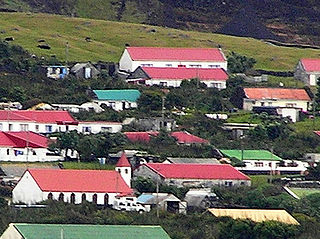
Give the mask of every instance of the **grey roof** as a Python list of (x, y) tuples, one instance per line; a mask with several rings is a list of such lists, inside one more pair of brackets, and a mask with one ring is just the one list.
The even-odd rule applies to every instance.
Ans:
[(179, 199), (175, 196), (173, 194), (165, 193), (143, 193), (137, 198), (137, 202), (142, 203), (140, 204), (144, 204), (153, 205), (158, 203), (156, 202), (160, 203), (163, 201), (173, 201), (180, 202), (180, 199)]
[(71, 69), (71, 72), (76, 72), (81, 69), (87, 66), (92, 67), (90, 68), (95, 68), (91, 63), (87, 62), (88, 63), (78, 63), (74, 65)]
[(166, 159), (172, 163), (192, 164), (220, 164), (220, 162), (215, 158), (173, 158), (169, 157)]
[(25, 171), (29, 168), (59, 168), (58, 166), (50, 165), (32, 164), (25, 164), (27, 163), (21, 164), (20, 163), (18, 164), (10, 163), (6, 164), (0, 163), (0, 172), (2, 171), (4, 174), (4, 176), (11, 177), (21, 177)]

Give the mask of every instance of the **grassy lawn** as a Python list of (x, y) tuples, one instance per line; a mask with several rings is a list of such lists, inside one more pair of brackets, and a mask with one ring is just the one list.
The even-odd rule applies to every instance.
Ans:
[(68, 161), (70, 162), (63, 162), (64, 168), (67, 169), (83, 169), (100, 170), (112, 170), (116, 167), (113, 165), (107, 165), (109, 164), (102, 165), (96, 162), (72, 162)]
[(299, 133), (303, 133), (307, 135), (310, 134), (311, 134), (316, 130), (320, 130), (320, 117), (315, 117), (315, 119), (306, 119), (302, 121), (296, 123), (292, 125), (294, 127), (295, 131)]
[[(320, 50), (290, 48), (274, 46), (255, 39), (229, 36), (219, 34), (203, 33), (191, 31), (187, 31), (137, 24), (88, 19), (78, 18), (70, 18), (56, 15), (23, 13), (0, 13), (0, 30), (6, 33), (0, 33), (0, 38), (11, 36), (15, 38), (13, 44), (18, 44), (33, 53), (39, 56), (49, 56), (54, 55), (61, 60), (65, 60), (65, 46), (67, 41), (69, 44), (69, 61), (118, 61), (126, 44), (133, 46), (159, 46), (182, 47), (216, 47), (221, 44), (223, 50), (226, 55), (232, 51), (257, 59), (256, 68), (261, 68), (267, 70), (277, 70), (282, 71), (293, 70), (299, 59), (303, 57), (319, 57)], [(37, 47), (39, 39), (45, 40), (52, 48), (49, 50), (44, 50)], [(85, 40), (86, 37), (91, 37), (91, 43)]]
[(307, 196), (311, 194), (318, 193), (320, 193), (320, 189), (304, 188), (290, 188), (290, 190), (294, 192), (297, 196), (301, 198)]
[(268, 82), (265, 82), (257, 84), (257, 86), (262, 86), (275, 87), (279, 87), (281, 82), (283, 85), (283, 87), (292, 88), (302, 88), (304, 87), (304, 83), (301, 81), (296, 80), (292, 77), (282, 77), (272, 76), (268, 76)]
[(261, 123), (261, 119), (255, 118), (252, 113), (245, 111), (240, 111), (240, 112), (229, 114), (229, 118), (227, 120), (228, 123), (248, 123), (257, 124)]

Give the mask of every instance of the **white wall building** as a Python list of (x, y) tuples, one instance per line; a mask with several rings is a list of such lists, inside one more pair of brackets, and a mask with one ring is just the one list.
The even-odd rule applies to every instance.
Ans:
[(307, 85), (312, 86), (316, 86), (318, 78), (320, 77), (320, 59), (300, 59), (300, 60), (297, 65), (295, 70), (294, 77), (298, 80), (302, 81)]
[(244, 91), (243, 104), (243, 109), (246, 110), (251, 111), (254, 106), (265, 107), (269, 106), (270, 107), (286, 107), (299, 108), (304, 111), (307, 111), (311, 103), (311, 99), (307, 92), (303, 89), (296, 89), (274, 88), (244, 88), (243, 91)]
[(224, 55), (220, 49), (212, 48), (174, 48), (140, 47), (127, 47), (124, 51), (120, 59), (119, 64), (119, 70), (125, 72), (129, 73), (135, 71), (139, 66), (144, 67), (176, 67), (199, 68), (221, 68), (227, 71), (227, 61)]
[(211, 88), (226, 89), (226, 82), (228, 78), (228, 74), (224, 70), (220, 68), (209, 69), (205, 68), (188, 68), (182, 67), (178, 68), (174, 67), (138, 67), (127, 79), (128, 83), (140, 84), (144, 84), (149, 86), (156, 85), (166, 87), (180, 87), (183, 80), (198, 79), (201, 83), (206, 84), (207, 88)]
[(132, 170), (131, 165), (128, 160), (124, 151), (121, 156), (116, 165), (115, 170), (120, 173), (122, 177), (128, 186), (131, 187)]
[(95, 96), (94, 102), (101, 106), (104, 104), (108, 107), (109, 107), (117, 111), (121, 111), (127, 109), (134, 108), (138, 108), (137, 101), (141, 94), (139, 90), (129, 89), (123, 89), (121, 90), (94, 90)]
[(53, 169), (28, 169), (22, 177), (12, 192), (12, 201), (16, 204), (20, 203), (30, 205), (46, 200), (57, 200), (77, 204), (86, 201), (93, 202), (99, 205), (112, 205), (116, 196), (123, 195), (127, 195), (132, 193), (132, 189), (127, 185), (119, 173), (115, 171), (99, 170), (75, 170)]
[(122, 127), (122, 123), (117, 122), (97, 121), (92, 121), (88, 122), (82, 121), (78, 121), (71, 116), (69, 112), (65, 111), (51, 111), (47, 110), (41, 111), (32, 110), (28, 111), (20, 110), (22, 111), (12, 111), (0, 110), (0, 131), (12, 131), (16, 132), (23, 131), (30, 131), (38, 133), (47, 134), (58, 132), (65, 132), (75, 130), (82, 133), (96, 133), (105, 132), (116, 133), (121, 131)]
[[(64, 160), (64, 151), (61, 154), (49, 151), (48, 148), (48, 139), (41, 135), (31, 132), (0, 132), (0, 161), (17, 162), (41, 162), (56, 161), (60, 161)], [(73, 158), (77, 158), (77, 152), (69, 152), (68, 155)]]

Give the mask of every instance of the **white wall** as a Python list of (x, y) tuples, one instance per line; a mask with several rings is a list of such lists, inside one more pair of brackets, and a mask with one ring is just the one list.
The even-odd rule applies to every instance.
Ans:
[(309, 106), (309, 102), (304, 100), (296, 100), (284, 99), (274, 100), (268, 99), (256, 100), (244, 98), (243, 101), (243, 109), (246, 110), (251, 111), (254, 105), (255, 106), (264, 106), (283, 107), (291, 107), (300, 108), (305, 111), (307, 111)]
[(118, 171), (128, 186), (131, 188), (131, 184), (132, 172), (131, 167), (116, 167), (115, 170)]
[(12, 193), (12, 199), (13, 203), (22, 203), (30, 205), (44, 200), (42, 191), (41, 190), (33, 178), (27, 170), (26, 173), (22, 176), (20, 180), (13, 190)]
[(119, 70), (121, 71), (132, 72), (136, 69), (132, 70), (133, 69), (132, 64), (132, 60), (127, 50), (128, 49), (125, 49), (120, 59), (119, 64)]
[[(161, 79), (149, 79), (145, 81), (145, 84), (150, 86), (154, 85), (158, 85), (166, 87), (180, 87), (181, 84), (183, 80), (162, 79)], [(208, 80), (203, 80), (199, 82), (201, 82), (207, 85), (208, 88), (212, 88), (225, 89), (226, 87), (226, 81)]]
[[(95, 122), (79, 122), (78, 128), (78, 132), (85, 133), (92, 133), (94, 134), (102, 132), (116, 133), (121, 131), (122, 129), (122, 125), (121, 123)], [(89, 130), (90, 132), (87, 131)]]
[(23, 239), (23, 237), (19, 232), (13, 225), (14, 224), (10, 223), (8, 228), (5, 231), (0, 238), (1, 239)]
[[(20, 148), (4, 147), (0, 147), (0, 161), (22, 162), (41, 162), (56, 161), (60, 161), (64, 160), (63, 156), (50, 155), (46, 155), (49, 151), (45, 148), (29, 148), (29, 153), (27, 153), (27, 148)], [(15, 152), (19, 152), (17, 151), (22, 152), (22, 155), (19, 154), (15, 154)], [(68, 153), (71, 154), (71, 152)]]
[[(107, 106), (112, 108), (113, 109), (117, 111), (121, 111), (125, 109), (136, 108), (137, 108), (137, 103), (135, 102), (124, 101), (106, 100), (95, 100), (95, 102), (101, 106), (102, 104), (106, 104)], [(124, 103), (124, 107), (123, 109), (123, 105)]]

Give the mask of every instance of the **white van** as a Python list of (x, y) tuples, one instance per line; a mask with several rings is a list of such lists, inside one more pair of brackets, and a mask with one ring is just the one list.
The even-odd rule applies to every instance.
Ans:
[(139, 203), (137, 203), (137, 198), (135, 197), (123, 197), (119, 198), (116, 198), (113, 204), (113, 209), (123, 211), (135, 211), (141, 213), (145, 212), (149, 212), (151, 210), (147, 210), (144, 206)]

